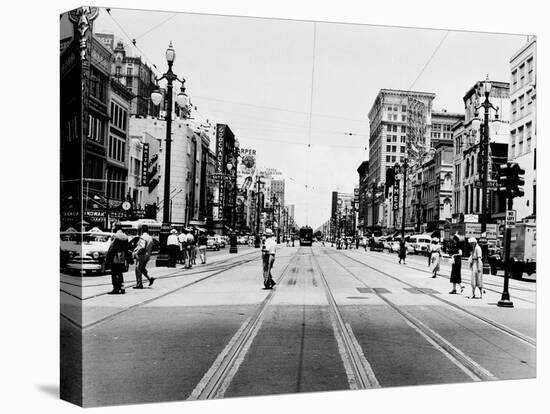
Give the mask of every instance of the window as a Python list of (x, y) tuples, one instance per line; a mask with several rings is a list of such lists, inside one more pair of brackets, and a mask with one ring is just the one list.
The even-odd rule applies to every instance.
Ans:
[(406, 126), (401, 126), (401, 133), (406, 133)]
[(513, 100), (511, 103), (512, 121), (516, 120), (517, 116), (517, 100)]
[(128, 66), (127, 69), (127, 76), (132, 76), (133, 68), (130, 66)]
[(386, 155), (386, 162), (389, 163), (391, 159), (392, 158), (388, 155), (387, 157)]
[(385, 125), (387, 126), (387, 131), (390, 132), (392, 131), (392, 125), (390, 124)]
[(524, 95), (521, 95), (519, 98), (519, 118), (523, 117), (524, 113)]
[(407, 108), (406, 105), (402, 105), (402, 112), (406, 112)]
[(393, 132), (397, 132), (398, 128), (398, 126), (397, 125), (393, 125)]
[(392, 105), (391, 107), (390, 105), (387, 109), (388, 111), (392, 111), (393, 109)]
[(402, 122), (406, 122), (406, 114), (402, 114)]
[(392, 161), (390, 162), (394, 162), (392, 163), (396, 162), (396, 156), (392, 156)]
[(392, 140), (392, 136), (391, 135), (387, 135), (387, 142), (391, 142)]
[(525, 64), (521, 64), (519, 68), (519, 74), (520, 78), (519, 82), (519, 86), (521, 86), (525, 84), (524, 82), (525, 78)]
[(519, 128), (518, 129), (518, 145), (517, 143), (518, 156), (523, 154), (524, 150), (524, 129), (525, 128), (521, 127)]
[(532, 130), (531, 123), (527, 123), (525, 129), (526, 140), (525, 151), (527, 153), (531, 151), (531, 140)]
[(392, 152), (396, 152), (397, 150), (395, 145), (393, 145), (391, 151)]
[(393, 135), (393, 139), (392, 142), (397, 142), (397, 135)]
[(396, 114), (393, 115), (393, 120), (397, 121), (398, 119), (398, 115)]
[(405, 146), (401, 146), (400, 148), (400, 152), (403, 153), (405, 152)]
[(399, 110), (398, 107), (399, 106), (394, 106), (394, 109), (393, 110), (397, 112)]
[(389, 145), (387, 145), (386, 150), (386, 152), (391, 152), (391, 146)]
[(532, 57), (527, 60), (527, 81), (530, 83), (534, 80), (533, 75), (533, 59)]
[(514, 70), (512, 73), (512, 81), (514, 88), (514, 90), (517, 86), (518, 74), (517, 70)]
[(401, 137), (401, 142), (404, 143), (406, 142), (406, 136), (404, 135), (402, 136)]

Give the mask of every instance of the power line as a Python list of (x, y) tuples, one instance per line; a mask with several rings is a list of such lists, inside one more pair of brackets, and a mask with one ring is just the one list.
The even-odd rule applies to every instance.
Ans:
[(143, 37), (164, 24), (178, 15), (178, 13), (174, 13), (169, 17), (158, 24), (154, 26), (140, 35), (135, 38), (136, 40), (141, 38)]

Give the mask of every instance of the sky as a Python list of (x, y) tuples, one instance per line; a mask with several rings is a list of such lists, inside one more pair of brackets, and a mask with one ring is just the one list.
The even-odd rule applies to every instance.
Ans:
[[(194, 14), (112, 9), (110, 15), (102, 8), (93, 28), (97, 32), (112, 33), (126, 44), (133, 54), (156, 66), (161, 74), (167, 68), (164, 53), (171, 40), (176, 51), (174, 72), (186, 80), (186, 87), (192, 103), (197, 106), (199, 115), (217, 123), (227, 123), (238, 138), (241, 148), (256, 148), (259, 168), (278, 168), (286, 181), (285, 202), (296, 205), (295, 218), (298, 224), (315, 228), (330, 218), (331, 191), (351, 192), (358, 183), (357, 166), (368, 157), (368, 113), (380, 89), (386, 88), (435, 92), (434, 109), (445, 109), (451, 112), (463, 112), (462, 97), (473, 84), (489, 75), (490, 79), (508, 82), (510, 77), (509, 59), (526, 41), (526, 35), (496, 34), (379, 26), (233, 17)], [(136, 38), (136, 49), (129, 40)]]

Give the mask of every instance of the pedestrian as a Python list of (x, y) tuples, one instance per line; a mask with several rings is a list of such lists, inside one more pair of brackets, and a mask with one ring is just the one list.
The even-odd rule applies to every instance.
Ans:
[(119, 228), (114, 235), (106, 255), (106, 264), (110, 265), (111, 269), (111, 277), (113, 289), (110, 294), (125, 294), (123, 274), (126, 269), (128, 250), (128, 237), (124, 234), (120, 228)]
[(400, 265), (403, 260), (403, 264), (406, 264), (406, 256), (407, 254), (406, 243), (404, 239), (400, 239), (399, 246), (399, 263)]
[(180, 246), (180, 264), (183, 264), (185, 268), (187, 253), (187, 230), (183, 229), (181, 233), (179, 234), (178, 239)]
[(275, 239), (273, 236), (273, 231), (269, 228), (265, 230), (265, 241), (262, 247), (263, 278), (264, 282), (264, 289), (271, 289), (276, 283), (272, 280), (271, 270), (273, 266), (275, 259), (277, 244)]
[(186, 238), (187, 261), (187, 265), (186, 268), (192, 268), (194, 258), (193, 256), (195, 244), (195, 239), (192, 233), (191, 229), (186, 229), (188, 232)]
[(293, 234), (292, 239), (292, 247), (295, 247), (295, 239)]
[(201, 231), (198, 237), (198, 245), (201, 262), (202, 264), (206, 264), (206, 259), (207, 241), (207, 237), (205, 231)]
[(472, 249), (471, 254), (469, 259), (469, 263), (471, 272), (471, 277), (472, 297), (473, 299), (477, 298), (475, 292), (476, 287), (479, 288), (480, 294), (479, 298), (482, 299), (483, 287), (483, 273), (482, 252), (481, 248), (478, 243), (476, 238), (472, 237), (468, 239), (468, 241)]
[(133, 289), (143, 289), (142, 279), (142, 275), (146, 277), (149, 282), (149, 286), (151, 286), (156, 278), (148, 276), (148, 272), (146, 266), (151, 256), (153, 244), (153, 239), (148, 233), (148, 226), (143, 224), (142, 233), (133, 252), (133, 256), (136, 262), (135, 271), (137, 285)]
[(180, 247), (177, 232), (178, 230), (172, 229), (167, 239), (167, 249), (169, 257), (168, 267), (176, 267), (176, 262), (178, 258), (180, 251)]
[(452, 290), (448, 293), (452, 294), (456, 294), (457, 284), (461, 289), (460, 293), (463, 293), (464, 285), (462, 284), (461, 271), (461, 265), (462, 257), (463, 253), (461, 247), (463, 240), (463, 238), (457, 234), (453, 238), (454, 249), (451, 259), (452, 266), (451, 270), (450, 281), (452, 284)]
[(357, 251), (359, 248), (359, 237), (357, 236), (355, 240), (356, 248)]
[(430, 270), (432, 273), (432, 278), (436, 278), (437, 274), (440, 269), (441, 250), (441, 246), (439, 244), (439, 238), (434, 238), (431, 243), (429, 251), (430, 251)]

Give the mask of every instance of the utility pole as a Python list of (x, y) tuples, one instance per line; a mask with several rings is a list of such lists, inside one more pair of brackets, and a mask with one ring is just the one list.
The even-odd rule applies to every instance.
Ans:
[(256, 193), (257, 199), (256, 220), (255, 242), (255, 248), (259, 248), (260, 246), (260, 225), (261, 203), (261, 197), (260, 188), (261, 180), (260, 176), (257, 176), (256, 183), (257, 189)]

